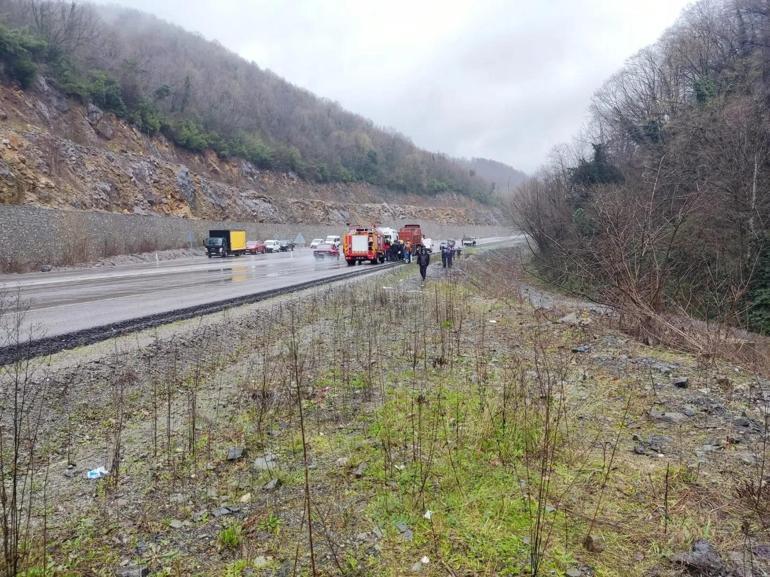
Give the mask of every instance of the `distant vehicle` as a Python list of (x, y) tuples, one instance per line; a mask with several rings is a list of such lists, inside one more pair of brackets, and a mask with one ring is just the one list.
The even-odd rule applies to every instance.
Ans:
[(266, 251), (266, 247), (264, 242), (260, 241), (248, 241), (246, 244), (246, 252), (253, 255), (258, 254), (264, 254)]
[(463, 237), (462, 241), (462, 245), (465, 246), (476, 246), (477, 241), (476, 237)]
[(364, 227), (356, 227), (351, 229), (343, 238), (342, 244), (344, 256), (348, 265), (352, 266), (359, 262), (368, 261), (374, 264), (385, 262), (385, 245), (383, 237), (376, 229)]
[(423, 233), (419, 224), (406, 224), (398, 232), (398, 237), (402, 242), (410, 244), (414, 248), (423, 244)]
[(392, 244), (398, 240), (399, 240), (398, 232), (394, 229), (389, 227), (377, 227), (377, 231), (383, 236), (385, 242)]
[(238, 256), (246, 253), (246, 232), (243, 230), (209, 230), (209, 236), (203, 241), (206, 248), (208, 258), (212, 258), (212, 256), (219, 256), (224, 258), (230, 255)]
[(279, 243), (279, 249), (282, 253), (283, 252), (293, 251), (295, 247), (295, 243), (293, 241), (285, 240), (280, 240)]
[(341, 237), (337, 235), (328, 235), (324, 241), (322, 242), (329, 244), (333, 244), (338, 247), (340, 246), (341, 242)]
[(311, 241), (310, 245), (309, 245), (311, 249), (315, 249), (317, 247), (322, 244), (324, 244), (324, 239), (316, 238)]
[(280, 241), (272, 239), (270, 240), (265, 240), (264, 243), (266, 248), (266, 252), (271, 253), (278, 252), (281, 250), (281, 246)]
[(321, 258), (330, 257), (339, 258), (340, 252), (338, 247), (334, 244), (326, 243), (322, 243), (315, 248), (313, 252), (315, 258)]

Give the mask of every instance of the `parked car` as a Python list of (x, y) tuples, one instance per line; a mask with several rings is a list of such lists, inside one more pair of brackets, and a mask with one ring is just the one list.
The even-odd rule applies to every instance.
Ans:
[(462, 245), (465, 246), (476, 246), (476, 241), (477, 241), (476, 237), (463, 237), (462, 241)]
[(272, 239), (270, 240), (265, 240), (264, 243), (266, 248), (266, 252), (271, 253), (278, 252), (281, 250), (281, 246), (280, 241)]
[(334, 244), (337, 247), (339, 247), (341, 243), (341, 237), (337, 235), (328, 235), (325, 240), (324, 243), (330, 244)]
[(340, 253), (339, 249), (335, 244), (329, 243), (322, 243), (315, 248), (313, 252), (315, 258), (323, 258), (330, 257), (339, 258)]
[(293, 241), (285, 240), (281, 240), (279, 241), (280, 251), (283, 252), (293, 251), (295, 247), (295, 243)]
[(264, 254), (267, 250), (265, 243), (261, 241), (248, 241), (246, 244), (246, 252), (253, 255), (258, 254)]
[(324, 239), (316, 238), (311, 241), (310, 245), (309, 245), (311, 249), (316, 249), (319, 245), (324, 243)]

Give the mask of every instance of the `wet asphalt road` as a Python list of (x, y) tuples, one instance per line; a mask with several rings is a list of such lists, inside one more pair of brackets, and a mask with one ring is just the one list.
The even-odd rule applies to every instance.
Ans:
[[(349, 268), (343, 258), (316, 259), (310, 249), (299, 249), (294, 252), (212, 259), (202, 256), (155, 263), (146, 263), (58, 272), (0, 275), (0, 287), (14, 295), (18, 290), (29, 309), (24, 320), (25, 327), (34, 327), (34, 338), (49, 337), (155, 314), (290, 286), (314, 280), (345, 275), (365, 267), (377, 267), (368, 263)], [(483, 243), (497, 242), (501, 239), (484, 239)]]

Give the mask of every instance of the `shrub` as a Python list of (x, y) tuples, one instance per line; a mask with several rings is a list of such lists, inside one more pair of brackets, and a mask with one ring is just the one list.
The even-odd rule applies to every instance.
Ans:
[(28, 87), (34, 79), (38, 68), (37, 63), (44, 55), (47, 46), (45, 42), (24, 30), (12, 30), (0, 24), (0, 60), (3, 65), (3, 71), (7, 77), (18, 82), (24, 88)]
[(242, 538), (242, 529), (240, 525), (236, 523), (234, 523), (220, 530), (218, 538), (219, 543), (222, 549), (227, 549), (234, 550), (240, 545)]

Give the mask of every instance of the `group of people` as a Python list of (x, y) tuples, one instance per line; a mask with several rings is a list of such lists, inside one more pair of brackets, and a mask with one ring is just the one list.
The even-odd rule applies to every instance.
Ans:
[(441, 250), (442, 264), (443, 268), (452, 268), (454, 257), (456, 255), (459, 257), (461, 253), (461, 248), (456, 248), (454, 241), (450, 241), (441, 244)]
[[(411, 263), (413, 258), (417, 262), (422, 280), (425, 281), (427, 274), (427, 269), (430, 264), (430, 251), (420, 244), (413, 248), (410, 242), (402, 242), (397, 240), (391, 243), (386, 241), (385, 248), (385, 257), (387, 261), (395, 262), (402, 261), (407, 263)], [(443, 268), (451, 268), (455, 254), (459, 257), (461, 250), (456, 248), (452, 241), (441, 246), (441, 255)]]
[(395, 262), (402, 261), (410, 264), (412, 258), (413, 250), (411, 243), (397, 240), (392, 243), (388, 242), (385, 243), (385, 257), (387, 261)]

